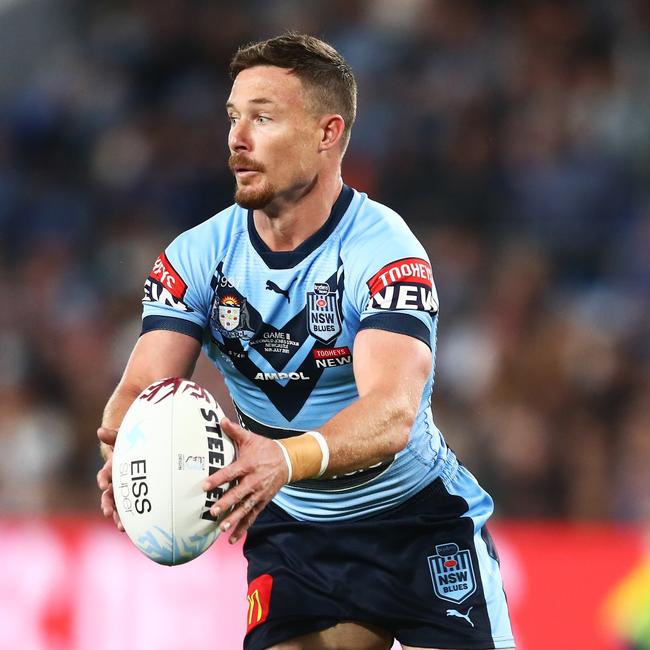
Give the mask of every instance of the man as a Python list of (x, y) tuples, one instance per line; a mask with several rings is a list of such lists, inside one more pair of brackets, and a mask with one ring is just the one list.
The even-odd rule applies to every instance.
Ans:
[(163, 376), (190, 376), (201, 347), (223, 374), (241, 424), (224, 419), (220, 425), (239, 447), (238, 461), (212, 475), (203, 487), (208, 491), (228, 481), (238, 481), (211, 509), (234, 543), (248, 530), (244, 551), (248, 561), (250, 608), (245, 648), (370, 650), (390, 648), (395, 637), (406, 648), (506, 648), (514, 646), (495, 550), (485, 528), (493, 502), (455, 457), (433, 423), (430, 405), (437, 312), (437, 298), (426, 253), (398, 215), (343, 184), (340, 167), (356, 112), (356, 84), (348, 65), (330, 45), (310, 36), (291, 34), (239, 49), (231, 64), (232, 90), (228, 100), (230, 165), (236, 179), (236, 204), (176, 239), (158, 259), (145, 286), (143, 330), (118, 387), (107, 404), (100, 434), (107, 460), (98, 477), (104, 514), (117, 519), (110, 483), (111, 448), (125, 410), (144, 387)]

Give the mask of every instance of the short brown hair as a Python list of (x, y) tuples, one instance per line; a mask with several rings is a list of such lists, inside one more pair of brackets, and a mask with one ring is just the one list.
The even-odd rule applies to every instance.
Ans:
[(340, 114), (345, 122), (344, 147), (349, 140), (351, 129), (356, 113), (357, 86), (351, 68), (340, 54), (330, 44), (310, 35), (289, 32), (280, 36), (240, 47), (232, 59), (230, 65), (230, 74), (233, 81), (241, 71), (252, 67), (266, 65), (289, 69), (300, 79), (311, 92), (315, 104), (319, 110)]

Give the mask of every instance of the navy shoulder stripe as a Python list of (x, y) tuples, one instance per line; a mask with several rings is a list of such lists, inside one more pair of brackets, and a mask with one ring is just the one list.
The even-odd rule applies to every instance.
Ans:
[(416, 338), (422, 341), (431, 348), (430, 331), (428, 327), (420, 320), (411, 314), (395, 312), (374, 313), (360, 322), (359, 331), (366, 329), (378, 329), (406, 335)]
[(150, 315), (143, 318), (141, 335), (151, 331), (160, 330), (172, 331), (188, 335), (196, 339), (201, 343), (203, 340), (203, 329), (197, 324), (186, 319), (166, 316)]

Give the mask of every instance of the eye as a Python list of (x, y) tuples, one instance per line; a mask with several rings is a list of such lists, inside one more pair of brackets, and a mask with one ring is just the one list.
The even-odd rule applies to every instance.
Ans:
[(270, 118), (267, 116), (259, 115), (258, 117), (257, 115), (256, 121), (260, 124), (265, 124), (269, 122), (270, 122)]
[(228, 120), (230, 124), (231, 127), (235, 125), (238, 118), (236, 116), (232, 115), (228, 115)]

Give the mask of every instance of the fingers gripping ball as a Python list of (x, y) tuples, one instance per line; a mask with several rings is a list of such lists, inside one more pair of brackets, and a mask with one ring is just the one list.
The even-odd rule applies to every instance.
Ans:
[(153, 383), (141, 393), (128, 410), (118, 433), (113, 456), (112, 477), (116, 507), (125, 530), (132, 542), (149, 558), (161, 564), (176, 565), (190, 561), (206, 551), (219, 534), (219, 519), (210, 515), (210, 508), (229, 486), (223, 485), (206, 494), (201, 485), (209, 475), (233, 462), (236, 454), (234, 443), (220, 430), (219, 421), (225, 416), (212, 395), (193, 381), (179, 378), (170, 378)]

